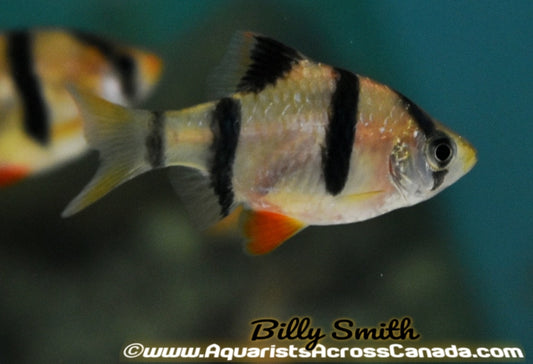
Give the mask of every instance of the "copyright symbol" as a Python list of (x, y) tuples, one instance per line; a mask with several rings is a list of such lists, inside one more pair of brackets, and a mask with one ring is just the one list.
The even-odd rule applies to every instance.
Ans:
[(127, 358), (135, 358), (139, 357), (142, 353), (144, 349), (143, 345), (139, 343), (132, 343), (125, 347), (123, 351), (123, 355)]

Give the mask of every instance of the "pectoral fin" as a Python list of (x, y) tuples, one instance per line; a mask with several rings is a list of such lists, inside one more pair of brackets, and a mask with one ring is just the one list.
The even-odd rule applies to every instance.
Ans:
[(373, 198), (383, 193), (385, 191), (379, 190), (375, 190), (377, 191), (370, 191), (361, 193), (351, 194), (345, 195), (340, 197), (341, 202), (354, 204), (359, 203), (361, 203)]
[(259, 211), (245, 210), (242, 215), (241, 222), (244, 235), (247, 239), (246, 246), (248, 253), (256, 255), (269, 253), (288, 239), (307, 226), (300, 221), (281, 214), (267, 211)]

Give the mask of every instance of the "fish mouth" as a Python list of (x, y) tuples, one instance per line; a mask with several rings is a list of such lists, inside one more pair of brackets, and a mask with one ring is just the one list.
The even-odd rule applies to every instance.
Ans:
[(462, 162), (463, 166), (463, 173), (465, 174), (469, 172), (473, 168), (477, 162), (477, 151), (468, 141), (461, 137), (458, 137), (458, 144), (460, 152)]

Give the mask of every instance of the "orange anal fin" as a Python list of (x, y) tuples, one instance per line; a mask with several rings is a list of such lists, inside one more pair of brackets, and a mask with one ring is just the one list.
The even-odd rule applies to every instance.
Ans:
[(265, 211), (247, 211), (243, 214), (242, 223), (242, 227), (244, 235), (248, 239), (247, 244), (247, 249), (249, 253), (257, 255), (269, 253), (288, 239), (306, 226), (304, 223), (290, 217), (277, 213)]
[(28, 167), (20, 165), (0, 165), (0, 188), (6, 187), (15, 183), (29, 175), (30, 171)]

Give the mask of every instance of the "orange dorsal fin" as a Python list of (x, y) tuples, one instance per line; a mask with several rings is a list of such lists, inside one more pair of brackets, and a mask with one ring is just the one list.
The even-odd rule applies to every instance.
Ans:
[(288, 239), (306, 226), (305, 224), (300, 221), (281, 214), (267, 211), (258, 211), (248, 210), (243, 213), (242, 220), (242, 227), (244, 235), (247, 239), (246, 248), (249, 253), (256, 255), (269, 253)]
[(30, 172), (29, 168), (21, 165), (0, 165), (0, 188), (9, 186), (13, 184), (26, 177)]

